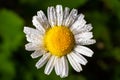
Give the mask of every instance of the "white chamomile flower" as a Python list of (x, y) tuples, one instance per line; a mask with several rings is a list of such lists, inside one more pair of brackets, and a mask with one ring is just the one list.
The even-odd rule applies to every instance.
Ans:
[[(42, 66), (46, 64), (46, 66), (44, 72), (45, 74), (49, 75), (54, 68), (56, 73), (56, 74), (60, 76), (61, 78), (69, 76), (68, 75), (69, 69), (68, 64), (68, 60), (69, 62), (75, 71), (79, 72), (83, 70), (82, 69), (81, 65), (86, 65), (87, 61), (83, 56), (92, 57), (93, 53), (94, 52), (90, 49), (84, 46), (84, 45), (88, 45), (93, 44), (96, 42), (93, 38), (92, 40), (93, 35), (92, 32), (89, 32), (93, 29), (92, 28), (91, 24), (86, 24), (86, 22), (83, 14), (78, 14), (78, 12), (76, 9), (72, 9), (70, 13), (69, 11), (71, 10), (67, 7), (65, 7), (64, 11), (61, 5), (57, 5), (55, 9), (53, 6), (47, 8), (47, 17), (45, 15), (41, 10), (37, 12), (37, 16), (33, 16), (33, 21), (32, 19), (33, 24), (36, 28), (35, 29), (28, 27), (24, 27), (24, 33), (26, 34), (27, 40), (29, 43), (25, 45), (26, 50), (30, 51), (34, 51), (31, 55), (32, 58), (37, 58), (41, 56), (42, 56), (38, 62), (36, 64), (37, 69), (41, 68)], [(47, 18), (48, 16), (48, 19)]]

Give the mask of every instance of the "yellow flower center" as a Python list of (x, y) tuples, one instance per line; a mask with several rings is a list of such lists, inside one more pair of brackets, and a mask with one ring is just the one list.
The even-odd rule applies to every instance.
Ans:
[(46, 49), (53, 55), (61, 57), (62, 56), (66, 55), (67, 54), (73, 49), (75, 41), (74, 38), (73, 34), (70, 30), (69, 28), (62, 26), (55, 26), (51, 28), (46, 32), (44, 39)]

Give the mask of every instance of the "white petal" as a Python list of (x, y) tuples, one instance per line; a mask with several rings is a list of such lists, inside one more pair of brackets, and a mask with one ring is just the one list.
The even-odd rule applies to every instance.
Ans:
[(84, 18), (84, 15), (82, 14), (81, 13), (75, 22), (74, 22), (70, 28), (73, 33), (74, 34), (75, 34), (79, 33), (81, 29), (85, 26), (86, 22)]
[(76, 9), (72, 9), (72, 10), (69, 15), (63, 23), (64, 26), (69, 27), (70, 27), (70, 26), (75, 20), (77, 16), (78, 11)]
[(39, 46), (36, 44), (32, 43), (28, 43), (25, 45), (25, 49), (29, 51), (39, 50), (38, 49)]
[(47, 52), (44, 50), (37, 50), (31, 54), (32, 59), (33, 58), (36, 58), (41, 56)]
[(60, 59), (62, 59), (57, 57), (56, 59), (55, 66), (55, 71), (57, 75), (60, 75), (62, 72), (62, 63)]
[(33, 24), (41, 33), (42, 34), (46, 33), (45, 32), (44, 26), (41, 25), (43, 24), (41, 24), (38, 16), (33, 16), (33, 21), (32, 19)]
[(76, 34), (75, 37), (76, 40), (81, 39), (89, 39), (93, 37), (93, 33), (91, 32), (84, 32), (82, 33)]
[(48, 60), (50, 56), (50, 55), (51, 54), (47, 53), (43, 55), (41, 59), (37, 62), (35, 66), (37, 67), (37, 69), (41, 68)]
[(47, 18), (44, 13), (44, 12), (40, 10), (40, 11), (37, 12), (37, 14), (39, 18), (39, 20), (42, 25), (45, 29), (49, 28), (50, 26), (48, 22)]
[(76, 52), (72, 52), (71, 55), (74, 59), (75, 60), (77, 60), (75, 61), (83, 65), (86, 65), (87, 61), (83, 56)]
[(32, 34), (41, 35), (39, 31), (36, 29), (35, 29), (28, 27), (25, 26), (23, 32), (28, 35)]
[(70, 9), (67, 7), (65, 7), (64, 13), (64, 17), (62, 18), (66, 19), (68, 17)]
[(64, 55), (61, 59), (62, 65), (62, 73), (60, 75), (61, 78), (67, 77), (68, 75), (68, 64), (67, 60), (65, 56)]
[(66, 24), (65, 23), (65, 21), (69, 14), (70, 9), (67, 7), (65, 7), (63, 18), (63, 24), (62, 25)]
[(70, 28), (71, 28), (71, 30), (77, 29), (79, 27), (83, 27), (81, 25), (84, 19), (84, 15), (83, 14), (79, 14), (81, 15), (78, 15), (78, 17), (76, 21), (74, 22)]
[(92, 57), (92, 56), (94, 52), (90, 49), (86, 47), (78, 45), (74, 48), (75, 51), (83, 55), (90, 57)]
[(29, 34), (31, 35), (26, 35), (27, 41), (30, 42), (40, 44), (42, 44), (42, 39), (44, 38), (33, 34)]
[(57, 16), (56, 14), (57, 18), (57, 25), (60, 26), (62, 25), (63, 17), (63, 10), (61, 5), (57, 5), (56, 8), (56, 12)]
[(24, 33), (28, 34), (26, 35), (27, 39), (27, 41), (35, 43), (33, 42), (37, 43), (40, 43), (42, 38), (43, 38), (43, 35), (41, 35), (40, 31), (37, 30), (32, 28), (26, 27), (24, 27)]
[(46, 66), (44, 72), (45, 74), (49, 75), (53, 69), (53, 68), (55, 64), (55, 56), (51, 56), (51, 57)]
[(82, 69), (81, 65), (77, 62), (76, 63), (76, 59), (75, 61), (74, 59), (71, 55), (71, 53), (67, 55), (69, 61), (74, 70), (78, 72), (82, 71)]
[(56, 16), (56, 11), (54, 7), (48, 7), (47, 11), (48, 15), (48, 19), (49, 23), (51, 26), (51, 27), (56, 26), (56, 21), (57, 23)]
[(93, 27), (92, 26), (91, 24), (86, 24), (86, 25), (82, 27), (79, 31), (80, 33), (85, 32), (91, 31)]
[(90, 45), (96, 43), (96, 40), (92, 39), (76, 39), (76, 44), (83, 45)]
[(80, 33), (80, 31), (86, 23), (86, 21), (84, 20), (82, 20), (81, 23), (79, 21), (77, 25), (76, 24), (76, 29), (70, 30), (74, 33), (72, 34), (76, 34)]

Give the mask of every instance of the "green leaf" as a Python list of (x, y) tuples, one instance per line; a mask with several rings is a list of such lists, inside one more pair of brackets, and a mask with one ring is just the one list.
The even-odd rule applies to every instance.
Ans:
[[(0, 38), (2, 42), (1, 41), (0, 48), (1, 51), (0, 56), (0, 66), (1, 64), (0, 69), (1, 72), (2, 70), (3, 74), (1, 75), (11, 75), (11, 78), (15, 73), (15, 67), (13, 62), (11, 58), (13, 55), (13, 51), (16, 51), (21, 44), (23, 39), (23, 35), (22, 28), (24, 23), (22, 19), (15, 13), (9, 10), (3, 9), (1, 10), (0, 11)], [(10, 79), (8, 76), (9, 80), (10, 80)]]
[(16, 47), (19, 46), (22, 41), (23, 37), (22, 26), (23, 28), (23, 20), (17, 15), (13, 12), (12, 11), (4, 10), (4, 9), (0, 11), (0, 31), (1, 29), (0, 34), (1, 36), (3, 40), (2, 39), (3, 42), (2, 47), (3, 45), (3, 49), (13, 50), (12, 49), (14, 50), (18, 48)]

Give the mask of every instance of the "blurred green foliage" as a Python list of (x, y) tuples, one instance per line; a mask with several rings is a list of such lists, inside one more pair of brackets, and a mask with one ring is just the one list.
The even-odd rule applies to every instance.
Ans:
[[(23, 19), (22, 19), (15, 13), (11, 11), (5, 9), (1, 9), (0, 12), (0, 35), (1, 39), (0, 48), (0, 72), (4, 72), (3, 73), (2, 75), (4, 76), (1, 78), (5, 79), (12, 78), (15, 73), (15, 69), (14, 62), (10, 59), (13, 54), (12, 52), (16, 50), (23, 42), (22, 43), (23, 37), (23, 33), (21, 31), (22, 27), (24, 23), (23, 24)], [(9, 77), (6, 77), (7, 76)]]
[[(42, 8), (40, 9), (45, 9), (49, 6), (57, 5), (58, 4), (62, 4), (63, 6), (67, 6), (71, 8), (78, 7), (84, 5), (84, 3), (88, 0), (75, 0), (77, 1), (71, 0), (20, 0), (20, 3), (25, 4), (33, 5), (34, 6)], [(41, 3), (41, 4), (40, 5), (40, 3)]]
[[(120, 0), (0, 0), (0, 80), (102, 80), (120, 80)], [(94, 45), (90, 46), (92, 50), (93, 50), (95, 54), (92, 58), (87, 58), (89, 62), (86, 66), (83, 66), (83, 71), (79, 73), (75, 72), (70, 66), (69, 76), (66, 78), (62, 79), (56, 75), (54, 71), (48, 76), (43, 73), (44, 71), (44, 67), (42, 67), (42, 69), (37, 70), (34, 66), (37, 61), (39, 60), (39, 58), (33, 60), (30, 56), (31, 52), (26, 51), (24, 47), (24, 45), (28, 42), (26, 42), (24, 33), (23, 32), (23, 28), (25, 25), (29, 26), (33, 26), (32, 23), (32, 16), (36, 15), (36, 12), (41, 9), (46, 13), (47, 6), (54, 6), (58, 4), (62, 4), (65, 8), (65, 6), (72, 8), (77, 8), (79, 11), (79, 13), (84, 13), (85, 15), (85, 19), (89, 22), (87, 23), (92, 23), (93, 27), (94, 37), (97, 41), (98, 42)]]

